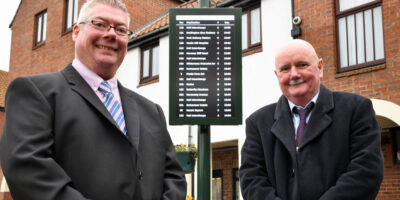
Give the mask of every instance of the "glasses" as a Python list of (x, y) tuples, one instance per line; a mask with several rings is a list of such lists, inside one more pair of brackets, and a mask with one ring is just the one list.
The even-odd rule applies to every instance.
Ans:
[(85, 24), (89, 23), (93, 25), (96, 29), (100, 31), (107, 32), (112, 28), (114, 28), (116, 34), (122, 36), (128, 36), (132, 35), (133, 32), (128, 29), (127, 28), (127, 27), (123, 25), (111, 26), (108, 22), (100, 20), (86, 20), (88, 21), (83, 21), (78, 24)]

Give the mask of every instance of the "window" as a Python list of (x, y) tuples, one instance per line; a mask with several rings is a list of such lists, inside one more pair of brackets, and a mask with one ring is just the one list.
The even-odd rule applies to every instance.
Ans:
[(156, 44), (152, 44), (141, 49), (141, 61), (140, 80), (140, 84), (155, 80), (159, 78), (159, 46), (157, 42)]
[(223, 192), (222, 188), (223, 184), (223, 171), (221, 170), (213, 170), (212, 179), (212, 200), (222, 200), (223, 198)]
[(36, 30), (35, 42), (35, 46), (37, 46), (44, 43), (46, 39), (47, 17), (47, 12), (46, 10), (41, 12), (35, 16)]
[(242, 21), (242, 48), (243, 52), (252, 50), (261, 47), (261, 12), (260, 3), (259, 1), (255, 4), (253, 4), (247, 7), (243, 8)]
[(66, 0), (65, 9), (65, 25), (64, 30), (65, 32), (71, 30), (76, 23), (77, 22), (78, 12), (78, 0)]
[(400, 164), (400, 127), (396, 127), (389, 129), (384, 129), (383, 128), (382, 133), (389, 132), (391, 132), (393, 137), (393, 149), (394, 163), (399, 164)]
[(239, 200), (240, 198), (240, 187), (239, 176), (239, 172), (237, 168), (234, 168), (233, 171), (233, 193), (234, 191), (233, 196), (233, 200)]
[(337, 33), (338, 57), (338, 71), (342, 72), (385, 63), (384, 47), (382, 11), (381, 0), (337, 0), (337, 8), (339, 8), (336, 13), (337, 25), (338, 35)]

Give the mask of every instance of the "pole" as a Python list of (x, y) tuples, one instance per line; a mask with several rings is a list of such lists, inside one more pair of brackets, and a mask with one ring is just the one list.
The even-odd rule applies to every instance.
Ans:
[(199, 8), (209, 8), (210, 6), (210, 2), (209, 4), (210, 0), (199, 0)]
[[(198, 128), (198, 168), (197, 172), (198, 182), (197, 180), (198, 186), (197, 184), (198, 189), (197, 194), (198, 200), (208, 200), (211, 198), (210, 191), (210, 125), (199, 125)], [(199, 8), (210, 8), (210, 0), (199, 0)]]
[(198, 163), (197, 178), (198, 176), (197, 184), (197, 188), (198, 188), (197, 192), (198, 200), (209, 200), (210, 198), (210, 125), (199, 125), (198, 128)]

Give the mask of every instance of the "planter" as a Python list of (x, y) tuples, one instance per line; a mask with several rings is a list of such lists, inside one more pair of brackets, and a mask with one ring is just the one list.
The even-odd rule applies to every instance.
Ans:
[(188, 151), (183, 151), (185, 152), (176, 152), (177, 154), (177, 158), (180, 165), (184, 171), (186, 173), (190, 173), (194, 172), (195, 161), (193, 153)]

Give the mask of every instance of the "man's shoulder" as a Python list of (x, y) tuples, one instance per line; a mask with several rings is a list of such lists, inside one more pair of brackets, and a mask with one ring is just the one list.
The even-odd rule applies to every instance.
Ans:
[(258, 109), (250, 115), (247, 119), (248, 120), (263, 120), (269, 118), (273, 118), (276, 109), (277, 103), (277, 102), (270, 104), (262, 107)]
[(34, 84), (39, 87), (42, 86), (47, 86), (47, 87), (51, 86), (55, 86), (56, 83), (61, 81), (62, 79), (61, 73), (59, 72), (49, 72), (47, 73), (37, 74), (21, 76), (15, 78), (10, 84), (15, 85), (15, 84), (18, 85), (23, 84), (29, 82)]
[(359, 94), (352, 93), (348, 92), (338, 91), (331, 92), (335, 102), (338, 103), (342, 102), (343, 103), (348, 103), (346, 104), (352, 103), (357, 104), (357, 102), (366, 101), (370, 100), (369, 99)]

